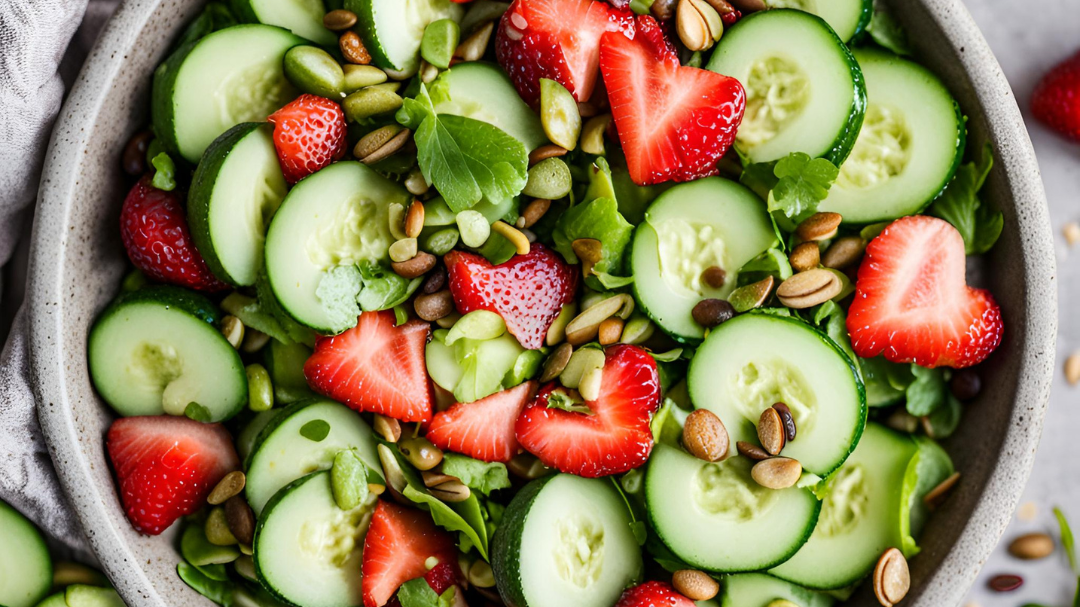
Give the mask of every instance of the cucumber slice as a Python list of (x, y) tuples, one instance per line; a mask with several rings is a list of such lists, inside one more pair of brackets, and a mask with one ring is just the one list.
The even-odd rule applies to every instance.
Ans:
[(720, 607), (768, 607), (779, 599), (790, 601), (796, 607), (831, 607), (834, 601), (827, 595), (813, 592), (777, 578), (761, 573), (731, 575), (724, 578), (723, 589), (720, 596)]
[(312, 398), (317, 396), (309, 387), (303, 371), (304, 363), (313, 354), (312, 349), (304, 344), (297, 342), (287, 344), (272, 339), (268, 346), (263, 350), (265, 367), (270, 375), (274, 391), (275, 401), (282, 403), (289, 404), (305, 398)]
[(841, 465), (858, 443), (867, 415), (863, 387), (850, 360), (830, 338), (802, 321), (792, 318), (756, 313), (738, 316), (714, 329), (691, 360), (688, 376), (690, 395), (695, 407), (712, 410), (724, 422), (731, 438), (731, 455), (736, 454), (735, 441), (757, 442), (756, 425), (763, 410), (778, 402), (787, 403), (796, 422), (797, 437), (785, 447), (782, 454), (798, 460), (806, 471), (825, 477)]
[(32, 607), (45, 597), (52, 585), (53, 569), (52, 562), (46, 545), (42, 536), (34, 524), (13, 508), (0, 500), (0, 536), (4, 537), (0, 544), (0, 604), (9, 607)]
[(924, 67), (885, 51), (861, 49), (854, 53), (865, 75), (869, 102), (865, 120), (851, 155), (840, 168), (840, 175), (818, 210), (840, 213), (845, 223), (854, 224), (874, 223), (918, 213), (943, 191), (955, 173), (962, 159), (966, 136), (965, 122), (959, 107), (941, 81)]
[(283, 59), (287, 50), (305, 41), (285, 30), (267, 25), (239, 25), (220, 30), (177, 50), (155, 71), (152, 90), (152, 112), (154, 132), (168, 150), (194, 164), (212, 142), (230, 128), (240, 123), (260, 121), (295, 97), (298, 93), (283, 75)]
[(245, 368), (237, 351), (224, 337), (216, 326), (220, 313), (206, 297), (176, 287), (155, 286), (124, 294), (104, 311), (91, 330), (88, 349), (91, 378), (98, 392), (117, 413), (123, 416), (140, 416), (169, 414), (182, 415), (189, 403), (197, 403), (209, 411), (211, 423), (229, 419), (241, 410), (247, 402), (247, 382)]
[(283, 409), (272, 409), (270, 410), (261, 412), (255, 415), (244, 425), (242, 429), (236, 437), (236, 444), (237, 452), (242, 462), (247, 462), (255, 443), (262, 431)]
[(336, 163), (299, 182), (285, 198), (270, 225), (266, 239), (266, 267), (270, 285), (277, 300), (289, 315), (297, 321), (322, 334), (336, 333), (330, 316), (316, 292), (323, 276), (335, 267), (366, 261), (389, 263), (388, 250), (394, 239), (389, 230), (389, 205), (396, 202), (408, 207), (411, 197), (404, 187), (385, 178), (359, 162), (348, 161)]
[[(762, 201), (745, 186), (720, 178), (707, 178), (673, 187), (661, 195), (646, 212), (646, 220), (636, 228), (631, 250), (631, 266), (636, 300), (654, 322), (675, 339), (685, 343), (698, 343), (704, 336), (704, 329), (692, 319), (691, 310), (703, 298), (726, 298), (736, 286), (739, 268), (775, 243), (776, 237)], [(701, 275), (709, 266), (719, 266), (727, 272), (725, 284), (719, 290), (702, 283)]]
[(846, 43), (865, 30), (869, 24), (873, 13), (873, 0), (765, 0), (766, 6), (770, 9), (790, 8), (805, 11), (819, 16), (833, 29), (840, 39)]
[(238, 286), (250, 286), (254, 284), (263, 265), (263, 252), (266, 228), (288, 190), (277, 156), (272, 137), (274, 127), (266, 123), (244, 123), (234, 127), (213, 142), (207, 149), (194, 174), (188, 197), (188, 222), (196, 245), (210, 269), (218, 278)]
[(521, 98), (504, 72), (497, 66), (482, 62), (467, 62), (455, 66), (441, 74), (431, 86), (431, 93), (437, 113), (462, 116), (492, 124), (520, 141), (531, 151), (548, 142), (539, 117)]
[[(292, 404), (274, 417), (259, 434), (247, 465), (246, 497), (255, 514), (259, 514), (270, 500), (282, 487), (313, 471), (330, 469), (336, 454), (341, 450), (356, 449), (362, 460), (373, 470), (381, 470), (374, 437), (370, 428), (356, 412), (339, 403), (324, 399), (309, 399)], [(306, 424), (320, 420), (329, 425), (329, 433), (320, 441), (314, 441), (302, 435), (301, 430)]]
[(589, 479), (563, 474), (559, 474), (534, 480), (519, 491), (507, 508), (493, 540), (492, 565), (500, 595), (509, 607), (609, 607), (615, 603), (624, 589), (636, 581), (642, 573), (641, 552), (631, 527), (630, 513), (624, 500), (608, 479)]
[(695, 567), (714, 572), (737, 572), (759, 570), (784, 562), (799, 549), (810, 535), (818, 518), (820, 503), (810, 490), (796, 487), (773, 491), (758, 485), (750, 476), (752, 462), (745, 457), (732, 457), (720, 463), (711, 463), (694, 457), (672, 446), (658, 443), (650, 459), (645, 481), (645, 493), (651, 525), (664, 544), (682, 560)]
[(322, 0), (229, 0), (230, 7), (240, 20), (247, 23), (260, 23), (284, 28), (322, 46), (337, 46), (337, 36), (323, 25), (323, 17), (327, 10)]
[(429, 23), (443, 19), (452, 19), (459, 23), (465, 11), (461, 6), (448, 0), (345, 0), (344, 7), (357, 15), (359, 19), (357, 28), (367, 49), (378, 67), (400, 72), (404, 75), (412, 75), (418, 70), (420, 60), (419, 51), (424, 31)]
[(68, 607), (127, 607), (114, 589), (101, 587), (76, 584), (65, 588), (65, 602)]
[(745, 17), (722, 38), (707, 67), (711, 70), (738, 79), (746, 89), (746, 112), (736, 137), (736, 148), (753, 163), (770, 162), (796, 152), (822, 157), (839, 166), (850, 153), (861, 126), (866, 105), (866, 91), (859, 65), (846, 45), (820, 17), (799, 10), (779, 9), (759, 12)]
[(291, 604), (307, 607), (349, 607), (363, 604), (361, 593), (361, 562), (364, 539), (377, 497), (370, 493), (366, 502), (351, 510), (343, 511), (334, 502), (329, 471), (321, 471), (304, 477), (286, 486), (268, 503), (256, 530), (254, 545), (254, 559), (259, 578), (273, 595)]
[(905, 473), (917, 450), (916, 444), (908, 437), (872, 423), (867, 426), (859, 445), (841, 469), (828, 479), (825, 489), (826, 494), (817, 527), (810, 539), (794, 557), (769, 572), (776, 576), (809, 588), (828, 590), (844, 588), (857, 582), (871, 572), (881, 554), (890, 547), (902, 548), (903, 540), (899, 518), (907, 505), (901, 498)]

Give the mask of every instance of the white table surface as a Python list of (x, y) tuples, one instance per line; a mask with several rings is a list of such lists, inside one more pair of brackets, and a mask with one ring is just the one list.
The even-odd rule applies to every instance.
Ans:
[[(1076, 583), (1060, 551), (1052, 558), (1028, 564), (1010, 557), (1004, 549), (1013, 537), (1031, 531), (1049, 531), (1057, 535), (1051, 507), (1059, 504), (1072, 521), (1074, 530), (1080, 535), (1080, 418), (1080, 386), (1071, 387), (1064, 381), (1061, 369), (1065, 357), (1080, 349), (1080, 267), (1080, 244), (1069, 250), (1061, 234), (1063, 224), (1080, 220), (1080, 144), (1070, 143), (1054, 134), (1032, 119), (1028, 107), (1030, 92), (1040, 76), (1058, 62), (1080, 50), (1080, 0), (965, 0), (1002, 66), (1024, 113), (1044, 178), (1057, 245), (1060, 327), (1058, 347), (1058, 368), (1035, 467), (1021, 502), (1021, 511), (1035, 509), (1035, 517), (1016, 516), (993, 557), (988, 562), (967, 601), (981, 607), (1018, 607), (1033, 601), (1052, 607), (1070, 606)], [(1009, 593), (993, 593), (985, 585), (992, 576), (1002, 573), (1020, 574), (1026, 582), (1020, 589)]]

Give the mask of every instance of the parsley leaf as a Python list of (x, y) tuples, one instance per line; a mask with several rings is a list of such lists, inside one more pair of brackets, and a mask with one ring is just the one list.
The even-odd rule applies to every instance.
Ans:
[(419, 93), (415, 99), (406, 99), (397, 115), (398, 122), (414, 131), (418, 162), (425, 179), (436, 187), (454, 213), (471, 208), (483, 199), (502, 200), (518, 195), (527, 183), (528, 151), (520, 141), (491, 124), (469, 118), (446, 114), (437, 114), (425, 86), (421, 85)]
[(1003, 216), (1001, 212), (980, 201), (977, 195), (993, 165), (993, 155), (991, 146), (987, 143), (979, 160), (962, 165), (943, 193), (936, 199), (929, 209), (929, 213), (951, 223), (961, 234), (964, 240), (966, 253), (970, 255), (986, 253), (996, 242), (1003, 228)]
[(769, 211), (781, 211), (789, 218), (803, 217), (816, 211), (817, 205), (827, 197), (829, 190), (839, 174), (837, 167), (827, 160), (822, 158), (811, 159), (809, 155), (799, 152), (794, 152), (776, 163), (773, 172), (778, 179), (769, 199)]
[(442, 468), (443, 473), (457, 478), (470, 488), (487, 496), (493, 491), (509, 487), (510, 483), (506, 466), (499, 462), (488, 463), (466, 456), (447, 452), (444, 456)]

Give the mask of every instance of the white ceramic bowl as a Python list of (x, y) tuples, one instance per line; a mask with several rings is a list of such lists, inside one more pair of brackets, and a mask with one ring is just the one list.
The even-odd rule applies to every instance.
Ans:
[[(104, 451), (104, 434), (113, 415), (93, 391), (87, 369), (86, 340), (93, 319), (116, 293), (125, 262), (118, 232), (118, 215), (127, 182), (120, 173), (120, 154), (127, 139), (147, 122), (151, 73), (165, 56), (171, 42), (201, 8), (202, 0), (126, 0), (107, 26), (89, 58), (57, 121), (44, 173), (33, 236), (30, 299), (31, 325), (31, 365), (41, 421), (59, 476), (94, 551), (127, 603), (142, 607), (210, 605), (177, 578), (174, 533), (152, 538), (135, 534), (123, 514)], [(961, 0), (891, 0), (892, 8), (911, 36), (920, 60), (943, 78), (969, 117), (970, 146), (979, 149), (987, 140), (994, 145), (996, 163), (987, 183), (985, 200), (1005, 211), (1005, 231), (981, 276), (1002, 306), (1007, 328), (1004, 344), (985, 368), (986, 385), (979, 401), (968, 406), (961, 428), (946, 444), (964, 476), (957, 490), (933, 518), (922, 539), (923, 551), (913, 562), (913, 587), (907, 606), (944, 607), (958, 604), (1005, 528), (1031, 469), (1052, 377), (1056, 325), (1055, 262), (1044, 194), (1032, 148), (1009, 85)], [(865, 587), (851, 604), (876, 604)]]

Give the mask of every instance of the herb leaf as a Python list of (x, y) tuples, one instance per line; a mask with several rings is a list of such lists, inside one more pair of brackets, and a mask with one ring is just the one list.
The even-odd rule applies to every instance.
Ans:
[(307, 422), (301, 427), (299, 432), (304, 437), (315, 442), (320, 442), (328, 436), (330, 429), (329, 423), (324, 420), (318, 419)]
[(1059, 525), (1062, 547), (1066, 554), (1071, 568), (1074, 573), (1079, 575), (1075, 549), (1075, 543), (1073, 534), (1063, 511), (1058, 507), (1054, 507), (1053, 512)]
[(547, 408), (552, 409), (559, 409), (570, 412), (591, 415), (594, 413), (584, 402), (575, 398), (563, 390), (555, 390), (548, 394), (547, 401)]
[(778, 179), (769, 201), (769, 211), (780, 211), (792, 219), (811, 214), (816, 211), (817, 205), (828, 196), (828, 192), (839, 173), (837, 167), (827, 160), (822, 158), (811, 159), (809, 155), (799, 152), (794, 152), (776, 163), (773, 172)]
[(447, 452), (444, 456), (442, 467), (442, 473), (456, 477), (471, 489), (487, 495), (496, 490), (511, 487), (506, 466), (498, 462), (488, 463), (466, 456)]
[(594, 264), (592, 273), (585, 278), (587, 284), (598, 291), (627, 284), (633, 280), (623, 278), (625, 252), (630, 242), (634, 228), (619, 212), (617, 202), (611, 198), (598, 198), (572, 207), (560, 216), (553, 234), (555, 249), (570, 263), (578, 263), (578, 258), (572, 248), (573, 240), (585, 238), (595, 239), (601, 243), (601, 259)]
[(1003, 216), (1001, 212), (980, 201), (977, 195), (993, 165), (993, 155), (991, 145), (984, 146), (982, 157), (978, 161), (964, 164), (957, 170), (956, 174), (943, 193), (934, 202), (929, 209), (929, 213), (951, 223), (962, 235), (967, 255), (985, 254), (996, 242), (1000, 235), (1003, 227)]
[(192, 420), (204, 423), (210, 423), (212, 416), (208, 408), (196, 402), (190, 402), (186, 407), (184, 411), (185, 416)]
[(454, 602), (454, 594), (456, 590), (456, 586), (449, 587), (442, 595), (437, 595), (424, 578), (420, 576), (401, 585), (397, 592), (397, 597), (402, 607), (450, 607)]
[(931, 415), (939, 408), (946, 404), (947, 388), (943, 370), (925, 368), (913, 364), (911, 368), (915, 381), (906, 388), (907, 403), (906, 407), (908, 412), (915, 417), (921, 417)]

